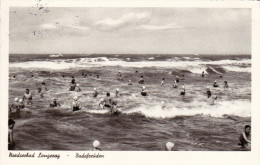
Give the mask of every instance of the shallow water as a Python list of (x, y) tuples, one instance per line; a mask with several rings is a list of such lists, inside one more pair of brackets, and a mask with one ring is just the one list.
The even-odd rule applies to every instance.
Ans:
[[(29, 88), (33, 95), (33, 104), (28, 106), (18, 114), (11, 114), (10, 118), (14, 118), (16, 122), (14, 138), (16, 145), (15, 150), (91, 150), (92, 143), (96, 138), (100, 141), (102, 150), (163, 150), (166, 142), (171, 141), (175, 143), (175, 150), (194, 151), (198, 150), (203, 151), (241, 150), (237, 144), (239, 135), (245, 125), (251, 123), (251, 63), (250, 56), (218, 56), (214, 57), (208, 56), (162, 56), (135, 56), (131, 55), (113, 56), (66, 56), (59, 59), (39, 56), (27, 55), (32, 58), (17, 58), (21, 55), (11, 55), (10, 60), (9, 76), (16, 75), (15, 79), (9, 79), (9, 104), (11, 105), (15, 97), (21, 98), (26, 88)], [(97, 106), (99, 100), (105, 96), (106, 92), (110, 92), (114, 96), (116, 87), (120, 89), (121, 96), (117, 100), (122, 113), (118, 115), (112, 115), (99, 110)], [(136, 83), (142, 74), (144, 76), (146, 88), (150, 91), (151, 95), (147, 97), (140, 96), (140, 90), (143, 85)], [(79, 100), (83, 106), (83, 110), (73, 113), (70, 106), (75, 95), (79, 96)], [(218, 97), (214, 105), (208, 105), (206, 95), (206, 86), (210, 86), (212, 93)], [(68, 91), (72, 75), (81, 86), (81, 92)], [(37, 93), (37, 89), (44, 80), (49, 90), (41, 99)], [(176, 75), (180, 76), (184, 74), (186, 80), (181, 80), (177, 89), (171, 87)], [(53, 97), (57, 97), (62, 106), (57, 108), (50, 108), (49, 104)], [(180, 87), (184, 85), (186, 89), (186, 97), (179, 97)], [(91, 94), (95, 86), (101, 95), (94, 99)], [(124, 76), (123, 82), (118, 80), (116, 74), (120, 71)], [(213, 88), (212, 85), (215, 80), (220, 84), (220, 88)], [(161, 79), (165, 78), (165, 86), (160, 87)], [(228, 81), (229, 88), (223, 88), (224, 81)], [(129, 78), (134, 82), (132, 86), (127, 85)], [(199, 75), (203, 70), (206, 74), (204, 78)], [(101, 79), (95, 78), (98, 73)], [(87, 74), (87, 77), (82, 76), (82, 73)]]

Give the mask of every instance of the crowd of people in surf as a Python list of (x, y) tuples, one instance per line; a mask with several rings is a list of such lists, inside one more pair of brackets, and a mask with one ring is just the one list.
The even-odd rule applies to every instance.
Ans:
[[(115, 97), (111, 97), (110, 92), (107, 92), (105, 97), (100, 100), (98, 104), (101, 110), (108, 110), (112, 114), (118, 114), (119, 112), (117, 104), (119, 103), (117, 98), (121, 96), (118, 87), (115, 92)], [(21, 99), (15, 98), (14, 103), (10, 106), (9, 110), (9, 114), (16, 113), (20, 113), (21, 110), (25, 108), (25, 106), (33, 104), (33, 98), (32, 94), (28, 88)], [(239, 144), (240, 146), (245, 147), (251, 144), (250, 137), (251, 137), (250, 133), (251, 129), (250, 125), (246, 125), (244, 130), (241, 134), (239, 138), (240, 143)], [(8, 133), (9, 149), (13, 149), (14, 144), (13, 137), (13, 130), (15, 122), (13, 119), (9, 119), (9, 129)], [(146, 89), (144, 76), (141, 76), (138, 82), (139, 84), (143, 85), (140, 91), (140, 95), (146, 97), (150, 96), (150, 92)], [(79, 100), (79, 96), (74, 96), (73, 100), (71, 105), (72, 111), (78, 111), (83, 108), (78, 100)], [(80, 92), (81, 90), (80, 86), (75, 79), (73, 75), (70, 85), (69, 90), (70, 91)], [(208, 85), (206, 92), (207, 99), (210, 105), (214, 105), (214, 102), (217, 98), (217, 96), (213, 96), (209, 86)], [(41, 87), (37, 88), (37, 92), (40, 97), (44, 97), (44, 95), (48, 90), (47, 86), (46, 86), (45, 82), (42, 82)], [(178, 88), (179, 81), (185, 80), (184, 74), (180, 78), (177, 75), (172, 86), (174, 88)], [(58, 98), (53, 98), (49, 105), (52, 109), (53, 108), (61, 106), (57, 99)], [(168, 142), (166, 145), (166, 150), (169, 151), (174, 150), (174, 143)], [(93, 143), (93, 150), (101, 150), (99, 147), (100, 143), (97, 139)], [(184, 97), (186, 94), (185, 86), (182, 86), (178, 96)], [(117, 75), (117, 80), (123, 81), (124, 77), (119, 71)], [(99, 93), (95, 87), (92, 94), (94, 98), (98, 97)], [(217, 88), (221, 86), (215, 81), (212, 85), (213, 88)], [(229, 88), (227, 81), (224, 81), (223, 88)], [(161, 85), (162, 87), (165, 86), (165, 78), (162, 78)], [(133, 84), (131, 80), (128, 80), (128, 86)], [(205, 75), (204, 70), (201, 75), (202, 79)], [(96, 77), (98, 79), (101, 77), (97, 74)], [(83, 72), (82, 74), (85, 78), (86, 75)], [(15, 79), (15, 75), (10, 78)], [(66, 76), (62, 75), (63, 79)], [(34, 78), (33, 74), (31, 77)], [(219, 77), (222, 78), (222, 76)]]

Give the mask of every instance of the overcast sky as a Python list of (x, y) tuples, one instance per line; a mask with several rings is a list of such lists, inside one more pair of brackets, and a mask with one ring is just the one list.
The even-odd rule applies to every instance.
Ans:
[(131, 54), (145, 54), (149, 53), (154, 54), (251, 54), (251, 9), (245, 9), (181, 8), (23, 8), (10, 8), (10, 53), (31, 53), (35, 54), (50, 53), (61, 53), (90, 54), (97, 53), (120, 54), (124, 53)]

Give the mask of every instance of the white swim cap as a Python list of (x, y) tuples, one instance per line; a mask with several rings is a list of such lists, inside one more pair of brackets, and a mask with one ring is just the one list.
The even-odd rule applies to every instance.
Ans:
[(216, 79), (215, 82), (217, 82)]
[(24, 101), (21, 99), (19, 99), (19, 102), (22, 103)]
[(93, 147), (96, 148), (100, 146), (100, 142), (97, 140), (96, 139), (93, 143)]
[(78, 100), (78, 96), (76, 96), (75, 95), (74, 100)]
[(170, 142), (167, 142), (166, 144), (166, 148), (169, 152), (170, 151), (174, 148), (174, 143)]
[(116, 90), (117, 91), (119, 91), (118, 87)]
[(144, 86), (141, 88), (145, 89), (147, 87)]
[(53, 99), (54, 100), (56, 100), (55, 96)]
[(131, 82), (131, 80), (128, 81)]
[(207, 90), (208, 89), (211, 87), (207, 86)]
[(175, 82), (176, 83), (177, 83), (176, 79)]
[(96, 88), (93, 89), (96, 90)]
[(18, 102), (18, 98), (15, 98), (14, 101), (17, 102)]
[(79, 84), (75, 85), (78, 86), (79, 86)]
[(182, 86), (183, 90), (185, 87), (186, 86)]

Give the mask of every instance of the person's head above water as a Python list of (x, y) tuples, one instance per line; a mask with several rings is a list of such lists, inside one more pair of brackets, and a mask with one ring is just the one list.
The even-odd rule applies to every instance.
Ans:
[(108, 92), (107, 91), (106, 96), (110, 96), (110, 93)]
[(168, 151), (172, 151), (174, 147), (174, 143), (170, 142), (167, 142), (166, 145), (166, 150)]
[(94, 88), (94, 92), (95, 91), (98, 89)]
[(9, 119), (8, 122), (9, 129), (11, 127), (12, 129), (13, 127), (15, 123), (16, 122), (12, 119)]
[(182, 86), (182, 89), (185, 89), (185, 86)]
[(143, 78), (143, 76), (140, 77)]
[(22, 103), (24, 101), (21, 99), (19, 99), (19, 103)]
[(74, 99), (76, 102), (78, 100), (78, 96), (75, 96)]
[(53, 101), (56, 101), (58, 99), (54, 98), (53, 97)]
[(161, 79), (164, 80), (165, 80), (165, 78)]
[(19, 102), (17, 101), (20, 99), (16, 98), (14, 100), (15, 102)]
[(227, 84), (227, 81), (224, 81), (225, 84)]
[(45, 85), (45, 82), (42, 82), (42, 85)]
[(145, 85), (144, 87), (143, 85), (142, 89), (146, 89)]
[(75, 85), (78, 87), (81, 85), (77, 84)]
[(100, 142), (98, 140), (94, 140), (93, 145), (94, 148), (98, 148), (100, 146)]
[(26, 93), (29, 93), (29, 89), (26, 89)]
[(119, 89), (117, 87), (116, 91), (119, 92)]

